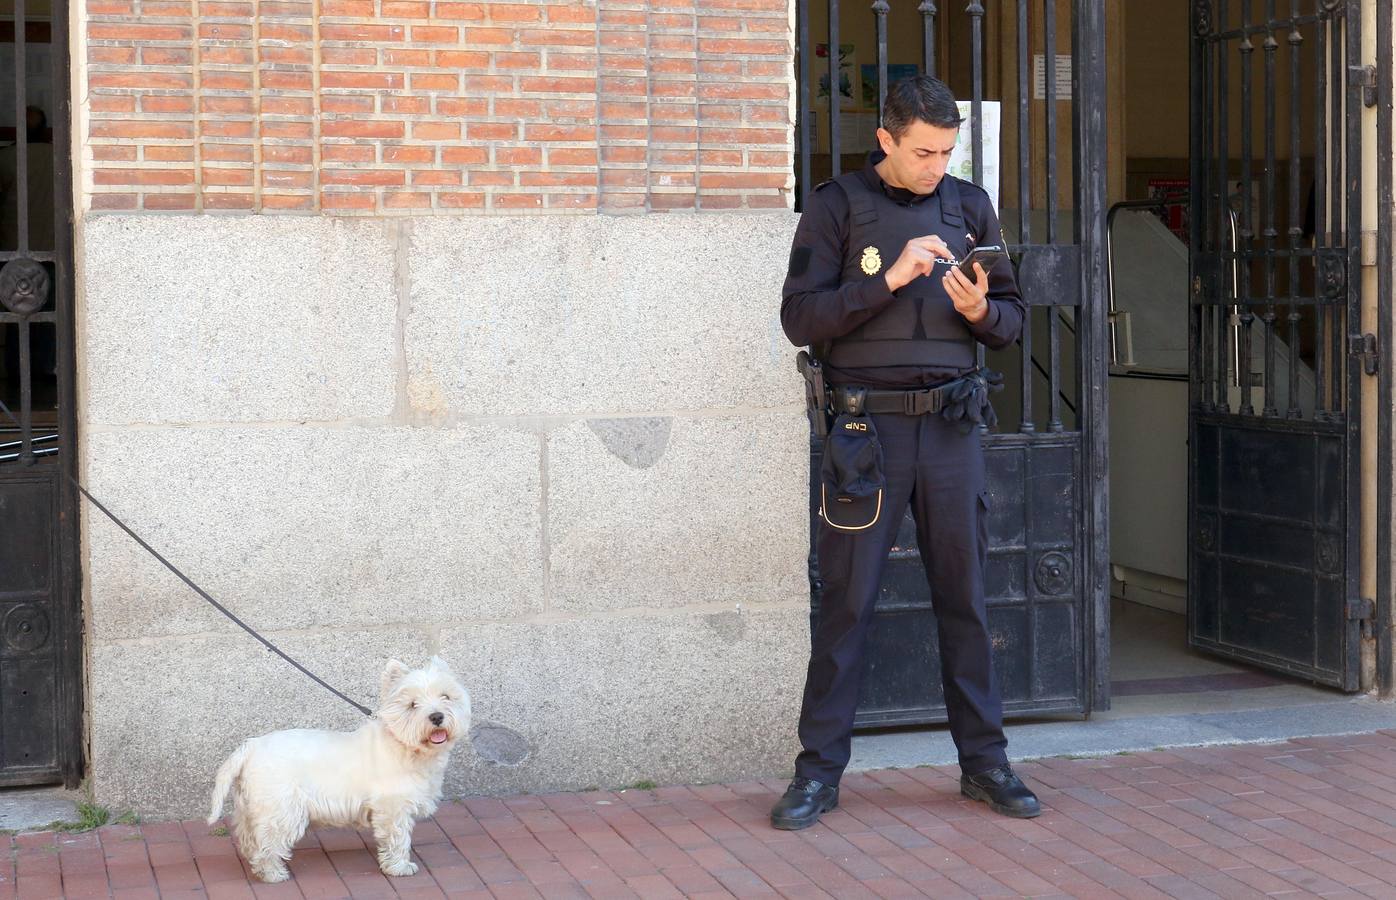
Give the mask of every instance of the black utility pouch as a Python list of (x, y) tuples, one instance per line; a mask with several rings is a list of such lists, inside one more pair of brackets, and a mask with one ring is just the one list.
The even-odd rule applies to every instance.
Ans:
[(878, 520), (882, 509), (885, 480), (883, 453), (872, 418), (863, 413), (860, 396), (840, 409), (825, 441), (821, 470), (821, 516), (829, 526), (839, 530), (854, 532), (872, 527)]

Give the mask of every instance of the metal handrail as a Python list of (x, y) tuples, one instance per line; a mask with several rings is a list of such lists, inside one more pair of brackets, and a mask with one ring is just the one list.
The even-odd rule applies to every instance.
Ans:
[[(1189, 198), (1179, 198), (1175, 200), (1145, 200), (1121, 201), (1111, 206), (1108, 212), (1106, 225), (1108, 317), (1110, 333), (1112, 364), (1119, 365), (1119, 359), (1116, 320), (1121, 313), (1116, 309), (1115, 294), (1113, 243), (1113, 225), (1117, 212), (1121, 209), (1148, 209), (1161, 210), (1169, 206), (1189, 206)], [(1239, 281), (1238, 266), (1238, 218), (1235, 210), (1228, 205), (1230, 249), (1232, 258), (1230, 283), (1227, 287), (1228, 297), (1232, 300), (1228, 322), (1233, 332), (1231, 344), (1232, 385), (1241, 388), (1241, 373), (1243, 365), (1240, 355), (1240, 307), (1236, 300)], [(1132, 361), (1123, 365), (1133, 365)]]
[[(57, 433), (51, 433), (32, 437), (30, 442), (31, 446), (30, 456), (37, 457), (57, 454), (61, 450), (58, 446), (39, 448), (32, 445), (57, 442), (61, 436)], [(17, 460), (21, 455), (20, 451), (6, 453), (0, 452), (0, 463)], [(21, 447), (23, 440), (0, 443), (0, 451), (10, 450)]]
[[(58, 454), (61, 448), (55, 447), (50, 448), (38, 449), (32, 449), (29, 455), (33, 457), (40, 457)], [(7, 454), (0, 454), (0, 462), (6, 462), (13, 461), (19, 458), (20, 454), (16, 452)]]
[(1171, 205), (1187, 205), (1187, 198), (1170, 201), (1159, 199), (1121, 201), (1112, 205), (1107, 213), (1105, 236), (1106, 248), (1107, 308), (1107, 319), (1110, 333), (1111, 365), (1127, 367), (1134, 367), (1132, 341), (1127, 341), (1126, 361), (1121, 363), (1119, 332), (1120, 318), (1124, 319), (1125, 330), (1128, 330), (1128, 312), (1122, 313), (1116, 307), (1115, 282), (1115, 268), (1113, 252), (1113, 227), (1117, 213), (1122, 209), (1141, 210), (1162, 210)]
[[(1242, 387), (1241, 379), (1242, 364), (1240, 346), (1240, 312), (1239, 305), (1236, 301), (1238, 292), (1238, 218), (1234, 209), (1228, 203), (1227, 210), (1229, 219), (1230, 245), (1232, 260), (1232, 276), (1229, 296), (1233, 301), (1228, 322), (1233, 332), (1231, 344), (1232, 354), (1232, 385), (1238, 388)], [(1249, 370), (1249, 360), (1245, 360), (1245, 366)]]
[[(31, 444), (36, 444), (54, 441), (58, 440), (59, 436), (56, 432), (51, 434), (36, 436), (31, 439)], [(24, 442), (22, 440), (0, 443), (0, 450), (8, 449), (20, 446)]]

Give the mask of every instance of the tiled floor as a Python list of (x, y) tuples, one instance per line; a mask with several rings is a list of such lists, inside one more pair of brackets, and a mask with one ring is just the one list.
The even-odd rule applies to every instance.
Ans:
[(1193, 650), (1187, 646), (1186, 617), (1114, 598), (1111, 604), (1111, 649), (1112, 709), (1101, 716), (1109, 720), (1156, 715), (1180, 715), (1203, 711), (1283, 708), (1320, 703), (1344, 703), (1351, 695)]
[(1035, 821), (1007, 820), (959, 797), (955, 770), (945, 767), (874, 771), (846, 777), (841, 807), (806, 832), (776, 832), (766, 824), (767, 811), (783, 783), (766, 782), (468, 800), (444, 805), (433, 820), (418, 824), (413, 845), (422, 870), (411, 878), (385, 879), (358, 832), (330, 829), (309, 836), (292, 859), (293, 880), (277, 886), (251, 882), (228, 837), (197, 822), (111, 826), (86, 834), (33, 833), (9, 837), (9, 854), (0, 864), (0, 899), (59, 897), (598, 897), (1091, 897), (1396, 896), (1396, 731), (1362, 735), (1294, 740), (1286, 743), (1183, 749), (1088, 759), (1048, 759), (1017, 766), (1042, 796), (1047, 811)]

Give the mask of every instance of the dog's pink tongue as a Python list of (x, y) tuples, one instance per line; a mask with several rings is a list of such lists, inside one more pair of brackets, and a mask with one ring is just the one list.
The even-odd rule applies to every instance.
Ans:
[(429, 741), (434, 744), (438, 744), (446, 742), (449, 736), (448, 732), (443, 729), (436, 729), (429, 734)]

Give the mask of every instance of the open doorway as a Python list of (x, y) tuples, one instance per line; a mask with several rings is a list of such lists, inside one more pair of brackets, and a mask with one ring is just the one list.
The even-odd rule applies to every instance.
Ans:
[[(1339, 442), (1346, 413), (1345, 290), (1326, 299), (1322, 279), (1325, 249), (1342, 245), (1342, 202), (1324, 202), (1324, 186), (1342, 165), (1341, 136), (1324, 148), (1336, 108), (1320, 74), (1334, 62), (1333, 39), (1343, 36), (1342, 10), (1325, 20), (1313, 2), (1306, 13), (1286, 23), (1199, 22), (1186, 4), (1130, 5), (1123, 21), (1125, 195), (1112, 205), (1108, 224), (1113, 322), (1109, 392), (1112, 690), (1115, 714), (1257, 709), (1345, 699), (1346, 693), (1314, 682), (1343, 683), (1346, 567), (1340, 557), (1351, 519), (1347, 492), (1335, 488), (1330, 506), (1311, 498), (1309, 484), (1345, 471)], [(1208, 43), (1197, 66), (1199, 27), (1240, 37)], [(1221, 446), (1212, 422), (1249, 429)], [(1299, 525), (1267, 510), (1297, 509)]]

